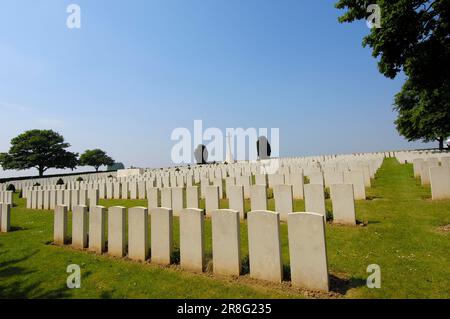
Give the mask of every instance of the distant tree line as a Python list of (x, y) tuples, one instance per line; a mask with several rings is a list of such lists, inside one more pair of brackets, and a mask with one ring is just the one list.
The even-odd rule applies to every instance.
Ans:
[(8, 153), (0, 153), (0, 166), (5, 170), (22, 170), (34, 168), (38, 170), (39, 176), (43, 176), (46, 171), (51, 168), (62, 169), (74, 169), (78, 166), (93, 166), (97, 172), (101, 166), (117, 166), (121, 163), (116, 163), (106, 152), (100, 149), (86, 150), (80, 157), (78, 153), (68, 151), (70, 144), (66, 142), (63, 136), (58, 133), (51, 130), (29, 130), (19, 135), (11, 140), (11, 146)]

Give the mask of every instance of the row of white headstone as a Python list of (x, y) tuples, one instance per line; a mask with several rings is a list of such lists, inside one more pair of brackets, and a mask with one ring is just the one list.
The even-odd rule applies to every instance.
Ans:
[(75, 206), (80, 205), (94, 206), (98, 205), (99, 193), (97, 189), (89, 190), (64, 190), (61, 189), (57, 190), (28, 190), (26, 205), (26, 209), (43, 210), (51, 210), (55, 209), (57, 205), (66, 205), (70, 209)]
[[(334, 173), (343, 174), (349, 171), (360, 171), (363, 175), (365, 187), (370, 187), (370, 178), (373, 178), (376, 171), (381, 165), (384, 156), (390, 156), (390, 153), (368, 153), (364, 154), (340, 155), (274, 159), (258, 162), (239, 162), (232, 164), (204, 165), (199, 166), (158, 169), (137, 170), (139, 175), (130, 175), (126, 177), (117, 177), (121, 173), (104, 173), (58, 177), (34, 179), (10, 182), (19, 190), (32, 187), (38, 183), (37, 189), (85, 189), (98, 188), (102, 193), (103, 184), (116, 182), (129, 183), (128, 188), (131, 199), (138, 198), (143, 199), (142, 195), (147, 187), (176, 187), (191, 186), (195, 183), (199, 183), (203, 180), (208, 179), (208, 183), (214, 183), (217, 178), (224, 179), (231, 177), (238, 179), (235, 183), (239, 184), (239, 178), (247, 178), (253, 176), (258, 180), (267, 179), (271, 187), (274, 180), (279, 184), (290, 184), (288, 175), (302, 173), (315, 183), (324, 183), (328, 187)], [(262, 176), (268, 167), (275, 167), (277, 171), (271, 173), (268, 178)], [(140, 187), (138, 182), (146, 182), (148, 186)], [(64, 185), (56, 185), (59, 179), (64, 181)], [(0, 184), (0, 190), (6, 188), (6, 184)], [(122, 194), (127, 192), (121, 190)], [(139, 187), (141, 190), (134, 190)], [(280, 177), (275, 175), (284, 175)], [(78, 181), (81, 177), (82, 181)]]
[[(195, 186), (184, 188), (162, 188), (164, 189), (153, 188), (149, 190), (148, 208), (151, 209), (161, 207), (165, 207), (173, 209), (174, 215), (178, 216), (181, 211), (186, 208), (200, 208), (200, 203), (199, 188)], [(356, 223), (353, 184), (335, 184), (330, 186), (334, 220), (335, 223), (355, 225)], [(282, 221), (287, 221), (288, 214), (294, 212), (294, 202), (293, 189), (292, 185), (276, 185), (273, 190), (275, 207), (275, 211), (279, 213)], [(323, 185), (317, 184), (305, 184), (305, 211), (312, 212), (322, 215), (326, 220), (326, 212), (325, 197)], [(268, 210), (268, 197), (266, 185), (252, 185), (250, 188), (250, 211)], [(234, 210), (238, 211), (241, 219), (245, 219), (245, 205), (244, 186), (230, 186), (228, 197), (228, 208)], [(208, 217), (212, 212), (220, 208), (219, 186), (207, 186), (205, 189), (205, 210)]]
[(423, 186), (428, 185), (432, 186), (431, 187), (432, 200), (437, 200), (450, 199), (450, 157), (443, 157), (440, 159), (436, 157), (430, 157), (424, 158), (417, 158), (413, 160), (413, 164), (414, 174), (415, 177), (421, 178), (421, 183)]
[[(122, 207), (112, 207), (107, 210), (100, 206), (91, 207), (89, 214), (86, 206), (77, 206), (73, 207), (72, 235), (70, 240), (68, 225), (68, 206), (57, 206), (54, 215), (54, 243), (58, 245), (71, 244), (74, 248), (81, 249), (87, 248), (92, 251), (100, 254), (106, 252), (113, 256), (121, 257), (128, 256), (131, 260), (146, 261), (150, 258), (152, 263), (170, 265), (173, 261), (174, 238), (173, 229), (173, 211), (169, 208), (156, 208), (149, 210), (143, 206), (128, 209), (128, 242), (126, 238), (126, 209)], [(322, 215), (311, 213), (290, 213), (287, 218), (291, 279), (292, 285), (310, 290), (329, 291), (328, 267), (325, 230), (325, 222)], [(279, 283), (283, 281), (283, 267), (281, 247), (280, 213), (268, 211), (252, 211), (247, 217), (250, 277), (257, 279)], [(216, 210), (211, 212), (212, 235), (213, 270), (214, 274), (240, 276), (242, 272), (241, 231), (238, 210)], [(205, 250), (205, 215), (203, 210), (191, 208), (180, 211), (180, 264), (183, 269), (204, 273), (206, 267)], [(149, 238), (148, 218), (151, 224), (151, 238)]]

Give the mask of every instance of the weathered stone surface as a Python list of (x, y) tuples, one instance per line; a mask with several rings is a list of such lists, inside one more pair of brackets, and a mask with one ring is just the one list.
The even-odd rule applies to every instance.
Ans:
[(205, 253), (204, 230), (204, 215), (203, 210), (197, 209), (184, 209), (180, 215), (180, 257), (181, 267), (192, 271), (203, 272), (205, 265)]
[(430, 178), (432, 197), (433, 200), (437, 200), (450, 199), (450, 167), (444, 166), (439, 167), (430, 167)]
[(229, 191), (229, 208), (232, 210), (238, 211), (241, 219), (245, 219), (244, 193), (244, 187), (240, 185), (236, 185), (238, 186), (230, 186)]
[(267, 210), (268, 205), (267, 194), (267, 189), (265, 185), (252, 185), (250, 189), (250, 195), (251, 209), (252, 211), (259, 210)]
[(213, 270), (215, 274), (239, 276), (241, 272), (241, 262), (240, 239), (240, 229), (239, 212), (234, 210), (217, 210), (212, 212), (212, 231), (213, 253)]
[(5, 233), (9, 232), (11, 227), (10, 224), (10, 218), (11, 208), (11, 204), (7, 203), (0, 203), (0, 231), (4, 233)]
[(156, 208), (160, 207), (160, 192), (159, 188), (153, 187), (147, 189), (148, 203), (148, 207), (149, 211)]
[(148, 222), (148, 212), (147, 208), (143, 207), (135, 207), (129, 209), (128, 224), (128, 257), (133, 260), (144, 261), (148, 259), (149, 249)]
[(126, 207), (117, 206), (115, 207), (110, 207), (108, 210), (108, 254), (114, 256), (118, 257), (122, 257), (126, 255)]
[(328, 268), (325, 231), (325, 223), (322, 215), (313, 213), (290, 213), (288, 219), (288, 229), (290, 257), (291, 275), (292, 284), (297, 287), (328, 292), (329, 288)]
[(83, 205), (78, 205), (73, 207), (72, 220), (72, 247), (79, 249), (83, 249), (87, 247), (88, 243), (88, 215), (87, 206)]
[(249, 248), (250, 270), (250, 275), (252, 278), (280, 283), (283, 278), (283, 271), (281, 253), (280, 226), (280, 214), (268, 211), (253, 211), (248, 214), (248, 234)]
[(206, 215), (210, 216), (212, 212), (213, 211), (219, 209), (219, 187), (215, 186), (207, 186), (205, 189), (205, 201)]
[(308, 212), (313, 212), (322, 215), (326, 219), (326, 214), (325, 197), (324, 192), (323, 185), (317, 184), (305, 184), (305, 210)]
[(275, 185), (273, 189), (275, 202), (275, 208), (276, 212), (280, 214), (280, 219), (287, 222), (288, 214), (293, 212), (293, 196), (292, 185)]
[(105, 251), (106, 241), (105, 237), (106, 229), (106, 211), (105, 207), (101, 206), (90, 207), (89, 218), (89, 250), (100, 254)]
[(187, 208), (199, 208), (200, 195), (199, 194), (199, 188), (196, 186), (188, 186), (186, 189), (186, 202)]
[(151, 262), (163, 265), (169, 265), (171, 262), (171, 258), (173, 251), (173, 213), (171, 209), (163, 208), (155, 208), (150, 211), (151, 223)]
[(57, 245), (63, 245), (67, 242), (68, 238), (68, 206), (58, 205), (55, 210), (54, 217), (54, 244)]
[(172, 190), (172, 206), (173, 215), (175, 216), (179, 216), (180, 212), (184, 209), (184, 188), (182, 187), (173, 187)]
[(332, 202), (333, 212), (333, 222), (336, 223), (341, 224), (356, 225), (356, 220), (354, 198), (353, 184), (335, 184), (330, 186), (330, 190)]

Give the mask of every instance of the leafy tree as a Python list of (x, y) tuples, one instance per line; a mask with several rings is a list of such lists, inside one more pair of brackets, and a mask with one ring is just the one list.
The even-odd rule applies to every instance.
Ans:
[(208, 159), (209, 153), (205, 145), (201, 144), (199, 145), (198, 145), (194, 152), (194, 156), (196, 160), (197, 164), (201, 165), (202, 164), (206, 164)]
[(271, 148), (270, 144), (265, 136), (260, 136), (257, 141), (257, 154), (259, 159), (266, 159), (270, 158), (271, 154)]
[[(450, 135), (450, 88), (443, 91), (436, 89), (431, 92), (415, 87), (411, 80), (407, 80), (402, 89), (395, 97), (395, 109), (398, 113), (398, 117), (395, 122), (398, 132), (410, 141), (417, 140), (422, 140), (426, 142), (438, 141), (440, 150), (444, 148), (445, 137)], [(442, 99), (443, 96), (447, 98)]]
[(114, 164), (114, 160), (106, 154), (106, 152), (102, 150), (98, 149), (93, 149), (95, 150), (86, 150), (80, 157), (80, 158), (79, 162), (81, 166), (92, 166), (94, 167), (96, 171), (98, 171), (100, 166), (108, 166)]
[(396, 124), (400, 133), (410, 140), (419, 140), (430, 141), (435, 139), (439, 140), (442, 149), (443, 141), (450, 133), (444, 119), (448, 119), (450, 110), (448, 97), (450, 85), (450, 0), (377, 0), (339, 0), (336, 4), (337, 8), (347, 10), (339, 19), (340, 23), (366, 19), (370, 15), (367, 11), (369, 5), (376, 2), (381, 10), (381, 28), (372, 28), (369, 34), (363, 40), (363, 45), (372, 48), (372, 55), (377, 58), (379, 71), (388, 78), (394, 78), (402, 71), (407, 75), (407, 81), (401, 91), (396, 97), (394, 108), (399, 114)]
[(51, 168), (55, 168), (62, 169), (67, 168), (74, 169), (77, 164), (77, 158), (78, 154), (65, 150), (70, 147), (70, 144), (66, 143), (61, 135), (51, 130), (31, 130), (23, 133), (11, 140), (11, 147), (8, 153), (0, 153), (0, 165), (6, 170), (23, 170), (33, 168), (38, 168), (39, 176), (43, 176), (44, 172)]

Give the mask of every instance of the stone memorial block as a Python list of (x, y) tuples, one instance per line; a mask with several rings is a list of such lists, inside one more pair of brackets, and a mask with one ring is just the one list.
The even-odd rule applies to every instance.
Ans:
[(91, 189), (88, 194), (89, 198), (89, 207), (91, 207), (98, 206), (99, 200), (99, 190), (95, 189)]
[(308, 176), (311, 185), (312, 184), (317, 184), (324, 185), (324, 177), (322, 172), (310, 172)]
[(81, 189), (77, 192), (79, 192), (78, 201), (78, 205), (83, 206), (88, 206), (89, 202), (88, 203), (89, 193), (93, 190)]
[(147, 189), (148, 203), (148, 208), (150, 212), (152, 209), (160, 207), (160, 192), (159, 188), (155, 187), (152, 187)]
[(54, 244), (57, 245), (63, 245), (67, 242), (68, 238), (68, 207), (66, 206), (58, 205), (55, 210), (54, 217)]
[(142, 181), (138, 182), (138, 198), (141, 199), (146, 199), (147, 194), (146, 193), (146, 181)]
[(327, 173), (326, 171), (324, 175), (325, 179), (325, 185), (326, 187), (330, 187), (332, 185), (339, 184), (343, 184), (344, 182), (344, 173), (341, 171), (328, 171)]
[(74, 209), (72, 208), (80, 204), (79, 201), (80, 193), (79, 195), (79, 190), (72, 190), (71, 193), (71, 208)]
[(152, 263), (164, 265), (169, 265), (171, 262), (171, 258), (173, 251), (173, 213), (171, 209), (165, 208), (155, 208), (150, 211), (151, 225), (151, 259)]
[(199, 188), (196, 186), (188, 186), (186, 189), (186, 202), (187, 208), (199, 208), (199, 203), (200, 199), (199, 192)]
[(129, 209), (128, 224), (128, 257), (133, 260), (144, 261), (148, 259), (149, 249), (148, 222), (148, 209), (144, 207), (135, 207)]
[(106, 229), (106, 211), (105, 207), (101, 206), (90, 207), (89, 218), (89, 250), (100, 254), (105, 251), (106, 241), (105, 237)]
[(113, 194), (114, 199), (120, 199), (122, 194), (122, 190), (121, 188), (122, 186), (120, 182), (115, 182), (113, 185), (114, 196)]
[(250, 277), (257, 279), (269, 281), (277, 283), (281, 283), (283, 278), (283, 270), (281, 252), (280, 227), (280, 217), (279, 213), (267, 211), (253, 211), (248, 214), (248, 241), (249, 249), (250, 271)]
[(125, 181), (126, 182), (122, 182), (122, 186), (121, 191), (122, 192), (121, 197), (123, 199), (129, 199), (129, 183)]
[(72, 209), (72, 191), (70, 190), (64, 190), (64, 199), (63, 197), (64, 202), (64, 206), (67, 206), (69, 211)]
[(304, 199), (304, 177), (302, 172), (295, 172), (290, 174), (290, 176), (289, 181), (293, 188), (293, 198), (296, 199)]
[(44, 198), (44, 191), (42, 190), (38, 190), (37, 193), (37, 208), (38, 210), (42, 210), (44, 206), (44, 202), (43, 204)]
[(285, 183), (285, 176), (281, 174), (269, 174), (268, 176), (268, 180), (269, 186), (270, 188), (274, 188), (274, 186), (279, 185), (284, 185)]
[(40, 191), (36, 190), (33, 190), (31, 193), (32, 209), (37, 210), (38, 208), (38, 192)]
[(267, 175), (265, 174), (256, 174), (255, 177), (255, 185), (263, 185), (267, 187)]
[(424, 161), (420, 164), (421, 166), (421, 183), (423, 186), (428, 185), (430, 185), (430, 177), (429, 173), (430, 163), (426, 161)]
[(229, 209), (233, 210), (238, 211), (241, 219), (245, 219), (244, 192), (244, 187), (240, 185), (232, 185), (234, 186), (230, 186), (229, 193)]
[(219, 187), (217, 186), (207, 186), (205, 189), (205, 201), (206, 215), (210, 216), (209, 215), (213, 212), (212, 211), (219, 209)]
[(347, 184), (353, 184), (354, 192), (354, 196), (356, 200), (365, 200), (366, 198), (365, 187), (363, 173), (362, 171), (350, 171), (348, 172), (344, 172), (344, 183)]
[(106, 184), (104, 183), (99, 183), (99, 189), (98, 187), (99, 193), (99, 198), (101, 199), (105, 199), (106, 197)]
[(305, 210), (308, 212), (313, 212), (319, 214), (323, 216), (324, 220), (326, 220), (326, 213), (325, 198), (323, 185), (317, 184), (306, 184), (304, 189), (305, 193)]
[(13, 204), (4, 203), (0, 203), (0, 231), (4, 233), (6, 233), (10, 231), (10, 219), (11, 205)]
[(87, 206), (83, 205), (78, 205), (73, 207), (72, 220), (72, 247), (78, 249), (82, 249), (87, 248), (88, 244), (88, 215)]
[(240, 177), (236, 177), (236, 185), (240, 185), (244, 187), (244, 198), (249, 199), (250, 197), (250, 184), (251, 186), (250, 180), (250, 176), (238, 176)]
[(219, 187), (219, 199), (223, 199), (224, 198), (223, 193), (223, 182), (222, 178), (215, 178), (213, 182), (213, 186), (215, 186)]
[(50, 210), (54, 210), (56, 208), (57, 204), (57, 190), (54, 190), (54, 189), (50, 191)]
[(138, 185), (136, 181), (130, 181), (129, 184), (130, 199), (138, 199)]
[(108, 208), (108, 254), (112, 256), (118, 257), (122, 257), (126, 255), (126, 207), (116, 206)]
[(432, 197), (433, 200), (437, 200), (450, 199), (450, 167), (444, 166), (439, 167), (432, 167), (431, 166), (429, 176), (430, 174), (430, 178)]
[(213, 255), (213, 270), (214, 274), (239, 276), (241, 272), (241, 261), (240, 238), (240, 221), (239, 212), (234, 210), (217, 210), (212, 212), (212, 233)]
[(331, 197), (332, 201), (333, 211), (333, 222), (336, 223), (341, 224), (356, 225), (356, 220), (354, 198), (353, 184), (335, 184), (330, 186)]
[(280, 215), (280, 219), (287, 222), (288, 214), (293, 212), (293, 196), (292, 185), (283, 185), (279, 184), (274, 186), (273, 190), (275, 203), (275, 209)]
[(113, 183), (111, 182), (107, 182), (106, 185), (106, 198), (109, 199), (113, 199)]
[(204, 214), (203, 210), (197, 209), (184, 209), (180, 215), (180, 259), (181, 267), (188, 270), (199, 272), (203, 272), (205, 265), (205, 253), (204, 230)]
[(180, 212), (184, 209), (184, 188), (180, 187), (173, 187), (172, 190), (172, 206), (171, 206), (173, 213), (174, 216), (179, 216)]
[(257, 185), (252, 185), (250, 189), (250, 194), (251, 210), (254, 211), (258, 211), (262, 210), (263, 211), (267, 210), (268, 204), (267, 193), (267, 189), (265, 185), (261, 184), (255, 184)]
[(43, 209), (46, 210), (50, 210), (50, 193), (51, 191), (49, 190), (45, 190), (43, 194), (44, 198), (43, 199)]
[(230, 191), (231, 186), (235, 186), (235, 178), (233, 177), (228, 177), (226, 178), (225, 179), (225, 187), (226, 197), (229, 198), (229, 189)]
[(291, 213), (288, 217), (288, 230), (291, 272), (291, 280), (293, 286), (311, 290), (329, 292), (329, 281), (325, 230), (325, 223), (322, 215), (313, 213)]
[(162, 188), (161, 191), (161, 207), (168, 208), (172, 208), (172, 189), (170, 188)]

